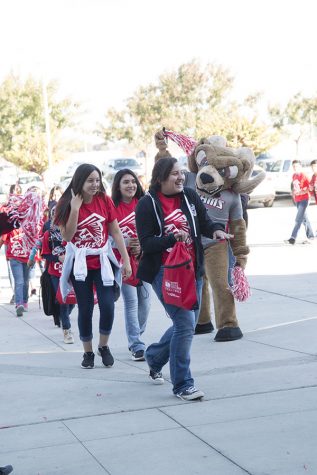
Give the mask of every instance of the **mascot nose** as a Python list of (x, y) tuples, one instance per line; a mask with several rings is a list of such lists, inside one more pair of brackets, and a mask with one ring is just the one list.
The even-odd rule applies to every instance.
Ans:
[(212, 183), (214, 182), (214, 178), (210, 175), (206, 173), (202, 173), (200, 176), (201, 183), (205, 185), (206, 184)]

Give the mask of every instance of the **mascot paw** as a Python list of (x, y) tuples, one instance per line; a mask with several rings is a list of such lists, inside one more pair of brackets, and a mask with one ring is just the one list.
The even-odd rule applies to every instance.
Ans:
[(195, 328), (195, 334), (202, 334), (211, 333), (214, 329), (213, 324), (210, 322), (203, 324), (197, 324)]
[(232, 341), (240, 339), (243, 337), (243, 333), (241, 331), (239, 327), (225, 327), (220, 329), (219, 329), (214, 339), (215, 341), (219, 342)]

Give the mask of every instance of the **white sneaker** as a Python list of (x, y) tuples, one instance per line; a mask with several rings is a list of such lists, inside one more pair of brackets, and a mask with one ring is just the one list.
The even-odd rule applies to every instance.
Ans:
[(65, 329), (63, 330), (64, 338), (64, 343), (67, 344), (72, 344), (74, 343), (74, 339), (72, 334), (71, 329)]

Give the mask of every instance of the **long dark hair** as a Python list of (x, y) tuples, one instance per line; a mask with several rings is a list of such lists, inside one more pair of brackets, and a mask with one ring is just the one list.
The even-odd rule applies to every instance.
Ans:
[(96, 194), (104, 194), (105, 190), (102, 181), (102, 176), (100, 171), (95, 165), (91, 164), (80, 164), (74, 174), (70, 183), (59, 200), (56, 206), (55, 216), (54, 221), (55, 224), (65, 226), (70, 212), (70, 204), (72, 197), (71, 189), (75, 195), (82, 193), (82, 189), (85, 182), (88, 177), (92, 172), (97, 171), (99, 175), (100, 181), (100, 191)]
[(63, 188), (59, 185), (55, 185), (50, 191), (48, 201), (53, 201), (54, 196), (56, 192), (56, 191), (60, 191), (60, 192), (62, 196), (63, 190)]
[(112, 199), (116, 207), (118, 206), (122, 199), (122, 195), (120, 189), (120, 183), (123, 176), (128, 174), (132, 176), (135, 180), (136, 181), (137, 189), (135, 194), (135, 198), (140, 199), (143, 195), (144, 197), (144, 191), (141, 185), (139, 180), (135, 174), (132, 170), (126, 168), (126, 169), (119, 170), (116, 174), (113, 181), (111, 193)]
[(166, 158), (162, 158), (157, 161), (154, 166), (152, 171), (152, 175), (149, 190), (159, 191), (161, 188), (161, 183), (166, 181), (171, 172), (173, 168), (175, 163), (177, 163), (177, 159), (173, 157)]

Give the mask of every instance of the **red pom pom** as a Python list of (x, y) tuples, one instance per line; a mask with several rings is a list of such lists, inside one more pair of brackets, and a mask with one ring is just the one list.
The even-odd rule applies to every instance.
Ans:
[(246, 301), (250, 296), (251, 295), (251, 291), (249, 283), (243, 269), (239, 266), (235, 266), (232, 272), (233, 284), (231, 289), (234, 297), (237, 301), (242, 302)]

